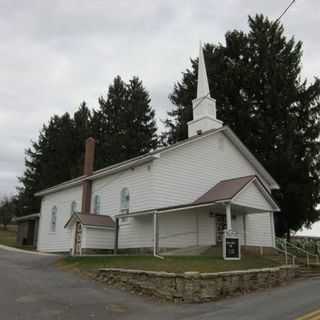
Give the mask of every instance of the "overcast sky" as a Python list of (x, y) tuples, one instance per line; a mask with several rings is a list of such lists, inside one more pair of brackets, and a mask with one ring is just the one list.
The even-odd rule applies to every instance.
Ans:
[[(142, 79), (152, 98), (152, 106), (156, 109), (157, 118), (164, 118), (167, 110), (171, 108), (168, 97), (175, 81), (179, 80), (184, 69), (189, 66), (189, 57), (197, 57), (199, 41), (218, 43), (223, 41), (226, 30), (237, 29), (247, 30), (247, 18), (249, 14), (262, 13), (272, 18), (278, 17), (288, 4), (290, 0), (223, 0), (179, 1), (175, 0), (129, 1), (97, 1), (11, 0), (0, 0), (0, 185), (0, 194), (12, 194), (17, 184), (17, 176), (22, 175), (24, 163), (24, 149), (28, 147), (31, 139), (36, 139), (41, 126), (55, 113), (74, 112), (82, 100), (86, 100), (90, 107), (97, 107), (97, 97), (105, 93), (108, 86), (114, 77), (119, 74), (126, 80), (136, 75)], [(311, 79), (319, 74), (320, 66), (319, 54), (320, 44), (318, 32), (320, 12), (320, 0), (298, 0), (282, 19), (287, 33), (304, 42), (303, 75)]]

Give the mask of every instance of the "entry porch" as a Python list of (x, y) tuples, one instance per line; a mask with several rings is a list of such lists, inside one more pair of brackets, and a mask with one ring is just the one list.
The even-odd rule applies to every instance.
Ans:
[[(241, 246), (249, 247), (267, 247), (271, 248), (275, 246), (275, 241), (273, 212), (280, 210), (268, 192), (257, 177), (251, 176), (221, 181), (211, 189), (191, 204), (180, 205), (143, 211), (120, 214), (115, 217), (115, 231), (114, 252), (118, 253), (125, 249), (142, 249), (151, 247), (155, 256), (176, 249), (191, 247), (218, 247), (222, 245), (224, 230), (235, 233), (240, 239)], [(139, 233), (134, 237), (134, 241), (130, 241), (132, 232)]]

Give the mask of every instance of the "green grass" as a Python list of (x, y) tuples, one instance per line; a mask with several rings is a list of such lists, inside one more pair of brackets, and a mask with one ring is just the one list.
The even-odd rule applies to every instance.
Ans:
[(59, 261), (59, 265), (65, 269), (74, 269), (82, 271), (89, 272), (99, 268), (122, 268), (155, 271), (163, 271), (179, 273), (190, 271), (207, 272), (217, 272), (237, 270), (244, 270), (258, 268), (273, 267), (278, 266), (278, 264), (263, 257), (244, 257), (239, 261), (226, 261), (221, 258), (209, 256), (184, 256), (166, 257), (162, 260), (151, 256), (126, 256), (104, 257), (66, 257)]
[(4, 230), (2, 225), (0, 225), (0, 244), (8, 246), (16, 246), (16, 226), (9, 226), (8, 225), (7, 230)]
[(7, 230), (4, 230), (2, 225), (0, 225), (0, 245), (3, 245), (17, 248), (26, 250), (30, 250), (32, 251), (34, 250), (32, 246), (18, 246), (16, 242), (16, 234), (17, 228), (15, 225), (11, 225), (7, 226)]

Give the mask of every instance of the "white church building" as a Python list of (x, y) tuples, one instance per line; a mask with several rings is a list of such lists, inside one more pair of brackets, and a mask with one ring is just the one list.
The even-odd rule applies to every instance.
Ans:
[(198, 246), (221, 246), (223, 230), (231, 230), (238, 235), (243, 248), (271, 248), (275, 247), (274, 214), (279, 208), (271, 196), (271, 190), (280, 188), (277, 183), (229, 127), (216, 118), (216, 102), (210, 95), (203, 52), (200, 47), (198, 74), (197, 96), (193, 101), (193, 120), (188, 123), (188, 139), (135, 158), (95, 171), (93, 170), (94, 148), (94, 139), (88, 138), (86, 146), (84, 175), (80, 177), (38, 192), (36, 196), (42, 197), (37, 249), (46, 252), (70, 252), (77, 254), (99, 250), (143, 252), (150, 251), (156, 255), (164, 249), (173, 249)]

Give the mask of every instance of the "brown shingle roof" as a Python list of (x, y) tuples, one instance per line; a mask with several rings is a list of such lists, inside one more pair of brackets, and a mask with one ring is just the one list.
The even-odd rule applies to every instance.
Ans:
[[(110, 216), (106, 215), (87, 214), (83, 214), (77, 213), (75, 214), (74, 214), (79, 221), (80, 219), (81, 224), (89, 226), (112, 227), (116, 226), (115, 225), (113, 220)], [(67, 225), (68, 225), (72, 218), (67, 222), (66, 226)]]
[(223, 180), (218, 183), (199, 198), (193, 204), (200, 204), (218, 201), (226, 200), (230, 200), (244, 188), (251, 181), (257, 177), (253, 175), (242, 177), (227, 180)]

